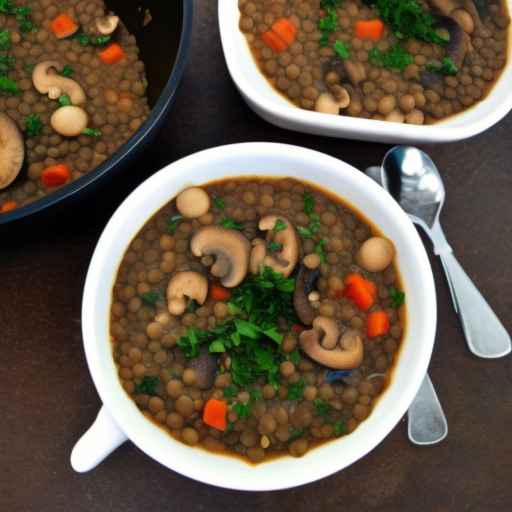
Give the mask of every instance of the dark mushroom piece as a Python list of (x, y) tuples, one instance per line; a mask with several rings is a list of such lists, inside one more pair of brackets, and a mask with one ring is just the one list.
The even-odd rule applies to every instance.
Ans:
[(466, 54), (469, 49), (470, 41), (469, 36), (455, 20), (449, 17), (441, 17), (437, 23), (437, 27), (446, 29), (449, 34), (450, 39), (446, 47), (446, 56), (450, 58), (457, 67), (460, 68), (464, 61)]
[(303, 325), (311, 325), (317, 315), (317, 311), (312, 307), (308, 295), (315, 289), (315, 284), (319, 276), (320, 272), (318, 268), (310, 270), (303, 265), (301, 265), (296, 278), (296, 282), (293, 300), (295, 312)]
[(199, 356), (193, 359), (188, 363), (188, 367), (195, 370), (197, 386), (201, 389), (209, 389), (213, 387), (217, 369), (217, 358), (210, 352), (206, 346), (202, 346), (200, 350)]
[(366, 79), (366, 72), (363, 63), (354, 62), (349, 60), (343, 60), (337, 57), (331, 57), (323, 66), (324, 81), (328, 84), (331, 82), (328, 75), (332, 74), (335, 84), (336, 82), (343, 83), (349, 82), (356, 86)]
[(6, 114), (0, 113), (0, 190), (5, 188), (11, 184), (17, 177), (22, 167), (25, 155), (24, 143), (22, 135), (16, 123)]

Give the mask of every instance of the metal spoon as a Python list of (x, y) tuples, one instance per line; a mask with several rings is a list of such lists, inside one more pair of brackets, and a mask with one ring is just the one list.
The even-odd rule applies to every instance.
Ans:
[[(424, 378), (419, 390), (408, 410), (408, 436), (410, 441), (414, 444), (424, 446), (436, 444), (442, 441), (448, 435), (448, 427), (447, 420), (428, 373), (427, 373)], [(380, 171), (380, 167), (372, 167), (366, 170), (366, 174), (380, 185), (382, 185)]]
[(440, 174), (429, 156), (417, 148), (404, 146), (395, 146), (385, 155), (380, 172), (381, 181), (384, 187), (398, 202), (408, 214), (412, 221), (422, 227), (433, 243), (435, 254), (440, 257), (449, 286), (455, 310), (459, 316), (469, 349), (476, 356), (484, 358), (499, 358), (509, 353), (512, 347), (510, 337), (502, 324), (456, 259), (439, 223), (439, 217), (445, 198), (445, 190)]

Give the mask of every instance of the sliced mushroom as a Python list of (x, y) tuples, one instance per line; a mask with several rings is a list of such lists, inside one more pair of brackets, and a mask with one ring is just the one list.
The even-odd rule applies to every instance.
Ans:
[(316, 310), (312, 306), (309, 300), (308, 296), (314, 289), (316, 281), (320, 273), (318, 268), (311, 270), (307, 269), (304, 265), (301, 265), (296, 278), (293, 300), (294, 308), (297, 315), (302, 324), (307, 325), (311, 325), (317, 314)]
[[(267, 241), (272, 241), (282, 245), (282, 249), (272, 254), (267, 254), (263, 261), (263, 265), (270, 267), (275, 271), (280, 273), (287, 277), (292, 273), (297, 263), (299, 256), (299, 239), (292, 224), (286, 217), (278, 215), (268, 215), (260, 219), (259, 226), (260, 231), (267, 231)], [(274, 229), (278, 220), (285, 223), (287, 227), (275, 233)]]
[(299, 342), (302, 349), (309, 357), (320, 364), (333, 369), (352, 369), (358, 367), (362, 362), (364, 353), (363, 344), (361, 337), (356, 331), (349, 330), (342, 335), (336, 347), (331, 350), (326, 349), (320, 344), (319, 335), (317, 328), (301, 332), (299, 338)]
[(323, 348), (330, 350), (334, 349), (337, 345), (340, 332), (336, 321), (331, 318), (322, 316), (319, 316), (314, 319), (313, 324), (313, 328), (324, 334), (321, 340), (321, 344)]
[(346, 71), (349, 79), (352, 84), (356, 86), (362, 81), (366, 80), (366, 71), (363, 63), (359, 62), (353, 62), (349, 60), (344, 60), (344, 66)]
[(195, 256), (200, 257), (207, 255), (213, 255), (217, 258), (211, 269), (212, 274), (220, 278), (223, 286), (230, 288), (235, 287), (242, 282), (246, 275), (249, 266), (250, 244), (246, 237), (238, 231), (224, 228), (217, 226), (205, 226), (197, 231), (191, 240), (191, 251)]
[(186, 298), (194, 299), (198, 304), (203, 304), (207, 298), (208, 288), (208, 282), (204, 275), (197, 272), (189, 271), (182, 271), (176, 273), (171, 279), (168, 285), (167, 292), (168, 309), (171, 314), (176, 315), (180, 315), (184, 313), (187, 306), (187, 302)]
[(65, 106), (57, 109), (51, 116), (50, 123), (53, 129), (62, 136), (69, 137), (74, 137), (78, 136), (87, 128), (88, 122), (88, 115), (85, 110), (80, 107), (74, 106)]
[(252, 241), (252, 247), (251, 251), (249, 269), (252, 274), (258, 274), (260, 271), (265, 259), (266, 255), (266, 243), (264, 239), (257, 238)]
[(198, 187), (191, 187), (182, 191), (176, 198), (176, 206), (178, 210), (184, 217), (191, 218), (197, 218), (207, 213), (210, 207), (210, 198), (206, 191)]
[(196, 371), (196, 380), (197, 386), (201, 389), (209, 389), (213, 387), (217, 368), (217, 358), (210, 352), (206, 346), (202, 346), (200, 350), (199, 356), (189, 361), (188, 366)]
[[(441, 14), (445, 16), (452, 16), (467, 32), (466, 28), (470, 28), (470, 25), (475, 26), (475, 25), (480, 26), (482, 23), (480, 17), (481, 13), (478, 7), (478, 3), (482, 5), (487, 4), (487, 0), (479, 0), (479, 2), (474, 2), (473, 0), (427, 0), (433, 8)], [(466, 17), (468, 16), (472, 19), (470, 20)], [(463, 15), (460, 11), (464, 11)]]
[(75, 81), (69, 78), (61, 76), (54, 71), (55, 69), (60, 71), (62, 68), (58, 61), (43, 61), (35, 66), (32, 75), (33, 84), (37, 91), (43, 94), (48, 94), (51, 99), (57, 99), (64, 94), (68, 95), (73, 105), (80, 105), (86, 102), (86, 96), (84, 91), (80, 85)]
[(450, 39), (446, 47), (446, 55), (453, 61), (457, 68), (461, 68), (470, 45), (470, 39), (468, 35), (456, 21), (449, 17), (441, 17), (438, 22), (437, 26), (445, 29), (449, 32)]
[(362, 244), (356, 256), (357, 263), (364, 269), (370, 272), (379, 272), (385, 269), (392, 263), (395, 253), (395, 249), (393, 243), (387, 239), (382, 237), (371, 237)]
[(17, 177), (22, 167), (24, 159), (25, 153), (23, 138), (22, 134), (15, 122), (6, 114), (0, 113), (0, 190), (5, 188), (11, 184)]
[(103, 35), (109, 35), (113, 33), (117, 28), (121, 19), (117, 16), (113, 15), (109, 15), (96, 19), (96, 27), (99, 33)]
[(320, 113), (324, 113), (338, 115), (341, 109), (346, 108), (350, 103), (350, 97), (346, 89), (340, 86), (337, 86), (337, 90), (339, 91), (339, 98), (334, 97), (332, 94), (325, 92), (320, 94), (317, 99), (315, 105), (315, 111)]

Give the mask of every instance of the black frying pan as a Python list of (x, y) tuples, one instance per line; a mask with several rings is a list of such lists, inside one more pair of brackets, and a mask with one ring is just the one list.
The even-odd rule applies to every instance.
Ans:
[[(150, 105), (152, 109), (150, 116), (132, 137), (113, 155), (93, 171), (64, 187), (26, 206), (16, 209), (9, 213), (0, 215), (0, 227), (9, 223), (24, 224), (30, 223), (29, 217), (42, 212), (58, 204), (64, 206), (85, 191), (90, 192), (105, 184), (122, 170), (125, 166), (130, 164), (151, 141), (163, 122), (173, 102), (176, 90), (182, 77), (188, 52), (192, 27), (192, 0), (106, 0), (107, 6), (119, 15), (131, 33), (136, 36), (146, 70), (149, 85), (147, 91)], [(152, 15), (152, 22), (143, 27), (144, 13), (148, 7)]]

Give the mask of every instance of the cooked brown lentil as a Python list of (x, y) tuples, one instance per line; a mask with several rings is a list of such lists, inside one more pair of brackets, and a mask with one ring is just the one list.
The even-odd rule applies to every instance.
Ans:
[[(110, 331), (114, 357), (123, 387), (145, 415), (168, 430), (175, 439), (216, 452), (238, 456), (255, 463), (285, 454), (299, 457), (319, 444), (351, 432), (367, 418), (389, 379), (400, 347), (405, 311), (402, 305), (399, 316), (393, 308), (393, 297), (401, 287), (393, 263), (382, 271), (369, 272), (357, 263), (360, 246), (379, 233), (368, 221), (336, 197), (293, 179), (250, 178), (217, 182), (201, 187), (212, 200), (208, 211), (199, 217), (180, 220), (177, 225), (169, 222), (177, 213), (176, 201), (172, 200), (147, 223), (131, 243), (121, 263), (113, 290)], [(215, 258), (197, 257), (192, 253), (191, 239), (203, 230), (217, 226), (236, 213), (241, 225), (234, 236), (243, 238), (249, 232), (249, 241), (264, 237), (258, 230), (257, 219), (274, 213), (286, 219), (298, 219), (305, 215), (313, 234), (297, 238), (299, 265), (312, 254), (319, 256), (321, 261), (300, 267), (321, 275), (314, 293), (316, 317), (333, 320), (340, 330), (355, 329), (362, 342), (364, 357), (359, 364), (342, 378), (335, 378), (329, 368), (308, 357), (303, 340), (305, 327), (291, 326), (282, 318), (277, 319), (281, 340), (277, 350), (276, 381), (260, 376), (248, 387), (236, 385), (237, 374), (229, 354), (214, 355), (207, 353), (188, 359), (177, 341), (192, 328), (208, 330), (235, 319), (227, 297), (216, 295), (217, 280), (209, 272)], [(169, 280), (185, 271), (200, 273), (210, 292), (198, 306), (177, 315), (170, 313), (166, 296)], [(373, 282), (377, 291), (371, 309), (361, 310), (346, 292), (346, 275), (356, 273)], [(227, 404), (226, 428), (215, 428), (203, 421), (203, 409), (211, 398)], [(370, 338), (369, 314), (385, 311), (390, 323), (388, 332)], [(182, 255), (180, 265), (168, 271), (162, 271), (161, 265)], [(326, 253), (341, 257), (330, 262), (317, 250), (320, 239)], [(205, 357), (214, 364), (208, 371), (199, 360)], [(311, 219), (319, 224), (311, 229)], [(200, 220), (209, 215), (206, 225)], [(227, 295), (237, 292), (234, 286)]]
[[(83, 33), (93, 38), (100, 35), (95, 23), (97, 19), (110, 12), (103, 0), (18, 0), (15, 4), (31, 8), (31, 18), (38, 30), (22, 32), (15, 16), (0, 13), (0, 30), (9, 32), (11, 44), (7, 54), (15, 59), (13, 66), (7, 76), (17, 84), (19, 91), (16, 95), (0, 90), (0, 112), (5, 112), (18, 126), (24, 135), (26, 147), (25, 165), (16, 181), (0, 192), (0, 215), (4, 204), (13, 202), (19, 207), (26, 205), (52, 192), (57, 187), (45, 185), (40, 177), (44, 169), (55, 164), (66, 164), (72, 172), (68, 182), (76, 180), (94, 169), (109, 157), (132, 136), (149, 114), (146, 92), (146, 78), (143, 63), (140, 59), (136, 40), (121, 22), (111, 38), (124, 49), (125, 57), (114, 64), (105, 64), (98, 55), (110, 42), (104, 45), (84, 45), (75, 37), (59, 39), (52, 33), (51, 22), (60, 14), (65, 13), (73, 19)], [(79, 106), (86, 111), (89, 119), (88, 127), (97, 131), (95, 135), (83, 135), (68, 137), (57, 134), (50, 124), (50, 117), (60, 106), (58, 101), (38, 92), (32, 82), (32, 70), (35, 65), (44, 61), (55, 61), (70, 70), (70, 78), (80, 84), (86, 94), (86, 102)], [(42, 123), (40, 131), (32, 136), (27, 130), (27, 117), (37, 115)]]
[[(356, 33), (356, 24), (362, 21), (379, 18), (378, 11), (363, 0), (352, 0), (323, 2), (319, 0), (239, 0), (240, 16), (240, 30), (245, 34), (257, 64), (272, 85), (296, 106), (309, 110), (410, 124), (431, 124), (467, 109), (485, 98), (499, 77), (507, 59), (507, 45), (509, 18), (506, 2), (502, 0), (492, 0), (483, 4), (470, 1), (465, 4), (435, 2), (442, 5), (443, 16), (426, 1), (417, 4), (434, 15), (436, 33), (462, 41), (454, 52), (449, 45), (421, 41), (411, 38), (404, 41), (397, 39), (391, 27), (384, 25), (384, 31), (378, 40), (362, 40)], [(390, 65), (378, 57), (398, 46), (407, 59)], [(290, 36), (291, 45), (282, 34), (274, 23), (284, 20), (294, 27), (295, 35)], [(341, 85), (350, 97), (349, 103), (341, 107), (334, 104)], [(455, 66), (455, 70), (443, 71), (442, 64), (447, 57)], [(321, 24), (330, 17), (331, 29), (325, 32)], [(268, 20), (263, 28), (256, 22), (263, 17)], [(460, 83), (468, 88), (454, 89)], [(326, 94), (332, 99), (329, 103), (324, 100)], [(269, 43), (266, 37), (268, 33), (272, 35)], [(339, 54), (336, 45), (343, 46)]]

